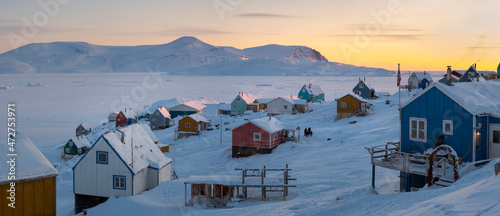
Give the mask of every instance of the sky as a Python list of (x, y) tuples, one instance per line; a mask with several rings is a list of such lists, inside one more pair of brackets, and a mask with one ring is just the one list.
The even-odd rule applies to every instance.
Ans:
[(272, 44), (308, 46), (319, 51), (330, 61), (363, 66), (378, 67), (397, 71), (397, 63), (401, 63), (401, 71), (445, 71), (448, 65), (458, 70), (464, 70), (476, 62), (478, 70), (496, 70), (500, 59), (500, 0), (471, 1), (467, 0), (442, 0), (438, 1), (426, 0), (312, 0), (308, 1), (300, 0), (185, 0), (181, 1), (163, 0), (134, 1), (130, 0), (83, 1), (71, 0), (0, 0), (0, 54), (26, 44), (60, 41), (80, 41), (94, 44), (123, 46), (161, 44), (167, 43), (183, 36), (193, 36), (207, 43), (218, 46), (232, 46), (238, 48), (245, 48)]

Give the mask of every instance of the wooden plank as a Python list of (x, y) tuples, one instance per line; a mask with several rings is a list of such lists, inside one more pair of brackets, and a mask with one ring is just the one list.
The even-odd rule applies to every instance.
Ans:
[(23, 196), (24, 190), (24, 183), (16, 183), (16, 203), (14, 214), (16, 216), (23, 216), (24, 214), (24, 202), (25, 196)]
[(37, 215), (43, 215), (44, 211), (44, 204), (43, 200), (44, 198), (43, 189), (44, 185), (43, 183), (43, 179), (39, 179), (34, 181), (34, 214)]
[(25, 199), (23, 200), (24, 202), (24, 211), (25, 215), (34, 215), (34, 181), (24, 182), (24, 195)]
[(48, 210), (49, 214), (47, 215), (56, 215), (56, 188), (56, 177), (52, 177), (46, 180), (50, 181), (49, 182), (49, 198), (50, 199), (46, 200), (45, 205), (48, 206)]

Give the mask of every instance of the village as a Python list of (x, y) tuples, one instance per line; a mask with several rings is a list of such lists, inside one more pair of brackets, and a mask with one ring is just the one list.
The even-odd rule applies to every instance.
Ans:
[[(425, 187), (435, 189), (448, 187), (470, 173), (483, 167), (500, 156), (500, 97), (496, 92), (500, 87), (500, 64), (498, 72), (479, 72), (474, 64), (465, 71), (455, 71), (449, 66), (436, 82), (428, 72), (412, 72), (408, 78), (406, 86), (398, 82), (397, 93), (379, 92), (369, 84), (370, 77), (361, 77), (335, 101), (325, 101), (325, 91), (318, 85), (311, 82), (297, 87), (297, 91), (283, 96), (271, 95), (267, 98), (251, 98), (244, 92), (235, 92), (232, 102), (213, 104), (205, 104), (192, 100), (186, 102), (173, 99), (160, 98), (164, 105), (137, 110), (128, 108), (105, 114), (108, 122), (93, 127), (83, 121), (74, 128), (75, 134), (60, 146), (60, 160), (70, 162), (74, 200), (74, 214), (84, 213), (112, 198), (134, 196), (164, 185), (172, 184), (184, 193), (184, 208), (236, 208), (233, 204), (250, 200), (270, 200), (284, 202), (298, 196), (294, 190), (300, 191), (298, 181), (305, 175), (296, 171), (294, 164), (264, 164), (260, 167), (230, 167), (226, 170), (202, 171), (211, 167), (196, 167), (203, 175), (180, 176), (176, 167), (189, 167), (189, 161), (182, 160), (176, 161), (176, 150), (182, 153), (182, 142), (210, 139), (210, 142), (223, 144), (223, 140), (230, 140), (231, 146), (225, 146), (231, 150), (222, 152), (231, 161), (259, 158), (272, 158), (276, 151), (280, 152), (297, 149), (306, 144), (327, 143), (334, 138), (315, 127), (316, 120), (344, 127), (354, 127), (369, 122), (373, 116), (397, 113), (399, 125), (392, 128), (399, 131), (399, 140), (394, 140), (389, 137), (379, 145), (365, 146), (365, 160), (371, 171), (371, 188), (376, 191), (378, 186), (376, 172), (377, 168), (397, 172), (399, 184), (397, 190), (403, 192), (417, 191)], [(16, 134), (17, 143), (27, 147), (23, 157), (30, 158), (37, 167), (19, 168), (17, 183), (18, 187), (28, 191), (18, 198), (17, 205), (23, 206), (27, 214), (41, 212), (55, 216), (56, 208), (56, 179), (58, 172), (28, 138), (29, 134)], [(7, 189), (8, 181), (2, 177), (0, 184), (3, 194)], [(11, 215), (12, 209), (2, 208), (1, 215)], [(500, 168), (498, 164), (493, 172), (498, 175)], [(291, 145), (284, 150), (283, 145)]]

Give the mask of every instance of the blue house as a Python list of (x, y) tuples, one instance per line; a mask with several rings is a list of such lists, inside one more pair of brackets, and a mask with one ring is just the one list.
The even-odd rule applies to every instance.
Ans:
[(298, 98), (306, 100), (309, 102), (322, 101), (324, 101), (324, 92), (320, 86), (318, 85), (314, 85), (311, 84), (307, 85), (303, 85), (303, 87), (301, 89), (298, 94)]
[(366, 84), (365, 79), (363, 79), (359, 78), (359, 81), (353, 89), (353, 93), (356, 95), (358, 95), (364, 99), (371, 99), (376, 98), (375, 91), (375, 89)]
[[(459, 158), (464, 162), (471, 162), (483, 160), (500, 156), (500, 95), (498, 91), (500, 87), (500, 82), (495, 81), (488, 82), (454, 83), (450, 86), (439, 82), (430, 86), (407, 102), (401, 108), (401, 153), (423, 153), (430, 149), (434, 148), (435, 144), (441, 142), (453, 148)], [(407, 191), (412, 187), (422, 187), (425, 183), (425, 176), (402, 172), (401, 177), (402, 187)]]
[(408, 86), (413, 89), (424, 89), (428, 86), (433, 83), (433, 80), (429, 73), (425, 72), (413, 72), (408, 79)]

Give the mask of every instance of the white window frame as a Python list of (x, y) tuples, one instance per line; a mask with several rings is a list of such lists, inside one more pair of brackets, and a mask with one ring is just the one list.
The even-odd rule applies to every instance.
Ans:
[[(256, 141), (261, 141), (261, 133), (255, 132), (253, 134), (253, 140)], [(257, 140), (256, 135), (258, 135), (258, 139)]]
[(185, 125), (186, 128), (190, 128), (190, 123), (188, 122), (186, 122)]
[(69, 148), (65, 148), (65, 154), (69, 154), (70, 153), (70, 149)]
[(278, 137), (278, 132), (274, 133), (274, 139), (275, 141)]
[(360, 83), (359, 87), (362, 88), (364, 88), (364, 84), (362, 83)]
[(345, 109), (346, 107), (346, 102), (340, 102), (340, 108), (341, 108)]
[[(451, 120), (443, 120), (443, 126), (442, 130), (443, 134), (448, 135), (453, 135), (453, 121)], [(447, 124), (451, 125), (450, 126), (450, 131), (448, 132), (445, 131), (446, 125)]]
[[(423, 142), (427, 142), (427, 119), (425, 118), (418, 118), (410, 117), (409, 126), (409, 139), (413, 141)], [(416, 134), (416, 138), (413, 138), (412, 135), (412, 130), (414, 130), (414, 128), (412, 128), (412, 122), (415, 121), (417, 122)], [(420, 124), (420, 122), (424, 122), (423, 135), (424, 136), (423, 138), (419, 138), (419, 130), (423, 129), (418, 127), (420, 126)]]

